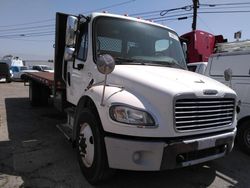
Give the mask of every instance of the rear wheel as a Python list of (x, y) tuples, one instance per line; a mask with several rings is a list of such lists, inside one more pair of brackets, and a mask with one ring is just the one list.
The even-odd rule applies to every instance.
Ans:
[(32, 106), (38, 106), (40, 102), (40, 90), (39, 86), (36, 82), (32, 81), (30, 81), (29, 86), (29, 99)]
[(246, 120), (248, 121), (245, 121), (238, 126), (238, 133), (237, 137), (238, 143), (241, 149), (245, 152), (250, 155), (250, 120)]
[(48, 105), (48, 101), (50, 93), (50, 89), (48, 87), (44, 86), (41, 84), (34, 81), (30, 81), (29, 92), (29, 99), (32, 106), (44, 106)]
[(77, 149), (77, 156), (81, 170), (84, 175), (88, 181), (92, 184), (96, 184), (108, 178), (113, 174), (113, 170), (111, 170), (108, 166), (107, 158), (104, 140), (103, 132), (100, 127), (101, 126), (95, 114), (88, 109), (82, 109), (77, 115), (76, 121), (77, 125), (77, 135), (76, 139)]

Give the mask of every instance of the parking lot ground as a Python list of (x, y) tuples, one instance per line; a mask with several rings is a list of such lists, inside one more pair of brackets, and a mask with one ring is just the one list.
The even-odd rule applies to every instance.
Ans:
[[(13, 82), (11, 83), (0, 83), (0, 188), (7, 188), (20, 187), (35, 188), (37, 187), (66, 188), (70, 187), (75, 188), (84, 188), (93, 187), (85, 180), (80, 171), (74, 150), (71, 145), (64, 137), (56, 127), (55, 125), (64, 121), (64, 117), (51, 107), (35, 108), (30, 106), (28, 96), (28, 87), (26, 87), (20, 82)], [(235, 147), (232, 153), (225, 157), (200, 165), (178, 169), (160, 172), (142, 172), (118, 171), (113, 178), (101, 185), (95, 186), (103, 188), (118, 187), (131, 188), (146, 187), (175, 187), (196, 188), (209, 187), (213, 188), (230, 187), (236, 187), (245, 188), (250, 187), (250, 156), (243, 153)]]

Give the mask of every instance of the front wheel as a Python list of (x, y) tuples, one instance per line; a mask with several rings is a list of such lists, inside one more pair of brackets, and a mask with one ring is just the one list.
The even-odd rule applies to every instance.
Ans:
[(250, 155), (250, 121), (248, 120), (249, 121), (245, 121), (239, 125), (238, 130), (237, 136), (238, 138), (238, 143), (241, 149), (245, 152)]
[(108, 164), (105, 146), (103, 132), (101, 129), (100, 124), (95, 114), (88, 109), (83, 109), (78, 113), (76, 118), (77, 128), (77, 135), (76, 139), (77, 149), (77, 156), (81, 170), (88, 181), (92, 184), (96, 184), (108, 178), (113, 174), (113, 170), (109, 169)]
[(6, 82), (9, 83), (11, 83), (12, 80), (11, 79), (8, 75), (6, 78)]

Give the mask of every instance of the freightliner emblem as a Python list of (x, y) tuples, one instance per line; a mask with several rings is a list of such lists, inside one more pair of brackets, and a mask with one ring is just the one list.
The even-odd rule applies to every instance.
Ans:
[(204, 90), (203, 93), (205, 95), (215, 95), (219, 92), (216, 90)]

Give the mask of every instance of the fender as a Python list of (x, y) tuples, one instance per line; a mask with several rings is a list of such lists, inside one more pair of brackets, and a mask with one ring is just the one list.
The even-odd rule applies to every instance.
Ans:
[[(113, 123), (109, 115), (109, 109), (112, 104), (116, 103), (122, 104), (146, 111), (150, 113), (153, 117), (158, 126), (157, 115), (155, 114), (159, 114), (155, 108), (145, 99), (143, 97), (130, 92), (122, 88), (114, 86), (106, 86), (106, 89), (104, 97), (104, 106), (101, 105), (101, 100), (103, 89), (103, 85), (99, 85), (93, 87), (84, 93), (84, 94), (80, 99), (77, 105), (74, 119), (78, 118), (77, 117), (78, 111), (83, 108), (90, 107), (96, 112), (102, 125), (102, 129), (106, 132), (111, 132), (121, 134), (126, 133), (124, 134), (133, 135), (135, 132), (135, 127), (132, 128), (127, 126), (117, 126), (117, 123)], [(76, 137), (76, 125), (74, 122), (73, 131), (73, 141)], [(140, 129), (141, 134), (147, 130)], [(124, 128), (126, 130), (124, 133)]]

